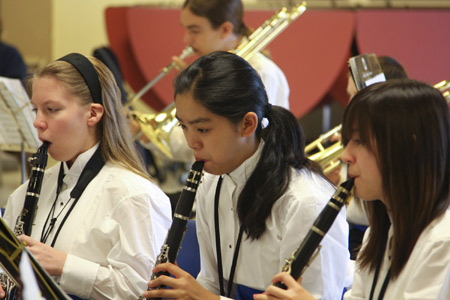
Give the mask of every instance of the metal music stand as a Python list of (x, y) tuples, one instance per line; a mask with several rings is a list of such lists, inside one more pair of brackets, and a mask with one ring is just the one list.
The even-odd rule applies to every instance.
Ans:
[(40, 144), (37, 132), (33, 125), (35, 115), (31, 108), (31, 102), (20, 80), (3, 77), (0, 77), (0, 150), (17, 152), (21, 152), (21, 163), (22, 183), (25, 182), (26, 173), (25, 170), (26, 166), (25, 153), (35, 153)]

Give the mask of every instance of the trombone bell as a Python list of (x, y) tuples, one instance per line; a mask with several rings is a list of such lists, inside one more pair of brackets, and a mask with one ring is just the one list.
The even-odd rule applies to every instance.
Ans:
[(137, 121), (140, 127), (141, 132), (151, 141), (152, 145), (166, 157), (170, 159), (173, 159), (172, 151), (170, 145), (170, 134), (172, 130), (179, 123), (175, 116), (176, 110), (174, 101), (161, 112), (156, 114), (145, 114), (141, 115), (137, 114), (133, 114), (133, 118)]

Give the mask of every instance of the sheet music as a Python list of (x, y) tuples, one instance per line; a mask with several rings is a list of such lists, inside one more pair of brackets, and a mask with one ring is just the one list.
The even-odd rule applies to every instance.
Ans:
[(21, 282), (23, 283), (23, 299), (32, 300), (46, 300), (42, 296), (38, 284), (36, 277), (31, 264), (30, 259), (27, 252), (23, 251), (21, 255), (21, 259), (19, 265)]
[(364, 54), (353, 57), (349, 59), (348, 63), (351, 74), (354, 80), (358, 92), (365, 87), (375, 83), (380, 82), (386, 81), (385, 76), (378, 61), (377, 55), (373, 54)]
[(22, 140), (24, 143), (24, 148), (26, 152), (35, 152), (40, 144), (37, 132), (33, 125), (33, 120), (35, 119), (35, 115), (31, 107), (30, 100), (20, 81), (21, 80), (2, 77), (0, 77), (0, 150), (21, 151)]

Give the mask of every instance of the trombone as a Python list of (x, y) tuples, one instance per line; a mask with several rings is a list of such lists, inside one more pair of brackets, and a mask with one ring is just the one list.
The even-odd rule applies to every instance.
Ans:
[[(248, 38), (243, 40), (233, 52), (248, 61), (255, 54), (264, 48), (275, 38), (289, 25), (301, 15), (306, 9), (306, 2), (303, 2), (289, 9), (284, 7), (265, 22), (252, 33)], [(171, 104), (164, 109), (161, 113), (151, 114), (140, 114), (142, 115), (133, 114), (133, 116), (139, 124), (141, 131), (164, 156), (170, 159), (173, 159), (172, 151), (170, 145), (170, 134), (173, 128), (178, 124), (175, 115), (175, 105), (173, 101)], [(144, 87), (141, 91), (145, 89), (144, 93), (139, 92), (130, 102), (131, 103), (136, 99), (147, 91), (159, 80), (158, 77), (167, 74), (163, 71), (161, 74)], [(173, 63), (168, 66), (173, 68), (176, 65)]]
[[(323, 134), (313, 142), (309, 144), (305, 147), (305, 152), (308, 158), (318, 163), (322, 168), (325, 175), (327, 175), (340, 166), (341, 162), (340, 157), (344, 149), (340, 139), (333, 143), (332, 138), (335, 134), (340, 134), (343, 125), (339, 125), (334, 128), (326, 133)], [(434, 87), (440, 91), (448, 103), (450, 104), (450, 80), (444, 80), (434, 85)], [(326, 147), (326, 143), (332, 143), (330, 146)]]
[[(165, 76), (174, 68), (176, 67), (176, 63), (172, 62), (161, 70), (161, 72), (152, 80), (148, 83), (137, 93), (123, 105), (126, 107), (130, 107), (133, 103), (139, 99), (146, 93), (158, 82)], [(192, 47), (188, 46), (187, 46), (182, 52), (179, 57), (182, 60), (190, 56), (194, 53)]]
[[(340, 166), (341, 162), (340, 157), (343, 151), (343, 147), (340, 138), (334, 142), (332, 139), (334, 135), (340, 134), (342, 128), (341, 124), (329, 131), (321, 135), (314, 141), (309, 144), (305, 147), (305, 153), (309, 159), (313, 160), (321, 166), (325, 175), (327, 175)], [(326, 146), (327, 143), (333, 143), (329, 146)]]
[(444, 80), (434, 85), (434, 87), (438, 89), (442, 94), (449, 104), (450, 104), (450, 80)]

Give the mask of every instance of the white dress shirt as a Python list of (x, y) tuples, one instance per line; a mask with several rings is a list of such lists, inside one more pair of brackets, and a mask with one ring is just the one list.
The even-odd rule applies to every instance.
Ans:
[[(281, 270), (286, 258), (290, 257), (293, 251), (298, 248), (314, 221), (334, 192), (334, 188), (321, 177), (306, 170), (297, 171), (293, 169), (291, 182), (286, 193), (276, 201), (269, 216), (266, 221), (266, 230), (258, 240), (247, 239), (246, 233), (243, 236), (234, 279), (234, 283), (260, 290), (265, 290), (271, 283), (273, 276)], [(346, 221), (345, 208), (336, 219), (333, 225), (322, 242), (322, 249), (311, 265), (303, 275), (303, 285), (318, 299), (339, 299), (342, 295), (349, 256), (348, 247), (348, 225)], [(219, 210), (219, 221), (223, 271), (224, 280), (228, 280), (237, 238), (239, 231), (239, 223), (236, 209), (238, 197), (256, 165), (261, 153), (263, 142), (257, 152), (236, 169), (229, 174), (224, 175), (220, 193)], [(199, 242), (201, 258), (201, 270), (197, 279), (204, 287), (215, 294), (219, 294), (219, 287), (217, 266), (214, 221), (214, 197), (219, 176), (206, 174), (202, 180), (197, 193), (197, 233)]]
[[(450, 210), (447, 210), (445, 214), (437, 219), (427, 226), (420, 236), (404, 268), (398, 277), (394, 281), (390, 281), (385, 292), (384, 299), (431, 300), (446, 300), (450, 299)], [(352, 289), (345, 294), (344, 300), (356, 300), (369, 299), (371, 289), (374, 275), (374, 272), (370, 272), (366, 269), (360, 270), (357, 265)], [(385, 253), (376, 288), (374, 292), (374, 299), (378, 299), (379, 292), (390, 265), (390, 260), (387, 250)], [(364, 235), (363, 245), (365, 245), (370, 231), (370, 226)], [(389, 231), (389, 237), (392, 237), (393, 231), (392, 225)]]
[[(136, 299), (146, 289), (157, 257), (171, 223), (171, 206), (168, 198), (156, 185), (148, 180), (108, 161), (86, 188), (64, 224), (54, 246), (58, 250), (68, 253), (61, 277), (55, 279), (66, 293), (85, 299)], [(66, 205), (70, 198), (70, 194), (87, 162), (98, 146), (98, 144), (78, 157), (70, 169), (64, 163), (65, 175), (61, 192), (56, 202), (55, 217), (61, 212), (46, 242), (50, 245), (61, 222), (72, 203), (73, 199)], [(45, 172), (35, 220), (31, 236), (40, 241), (42, 229), (56, 197), (57, 181), (60, 165), (58, 164)], [(23, 207), (28, 181), (17, 189), (9, 198), (4, 219), (12, 229)]]
[(264, 84), (268, 98), (269, 102), (273, 105), (281, 106), (289, 110), (289, 95), (290, 91), (288, 83), (286, 78), (284, 74), (280, 68), (270, 59), (263, 54), (259, 52), (252, 57), (248, 61), (253, 68), (257, 71), (261, 78)]

